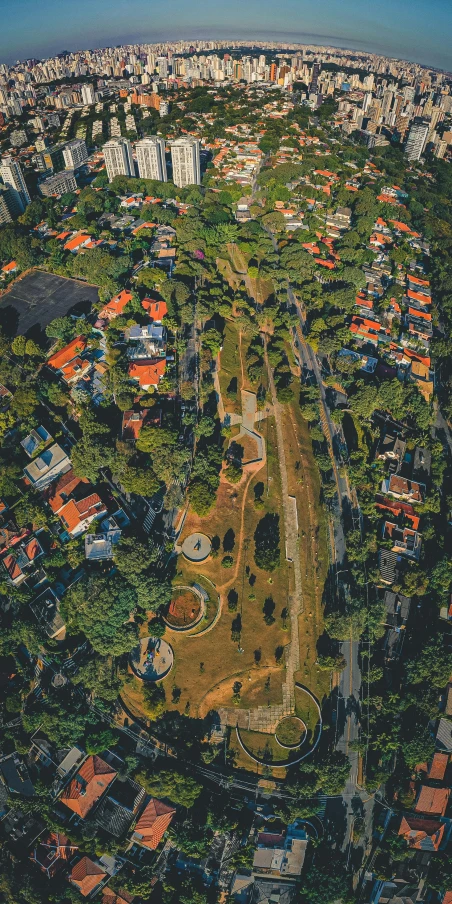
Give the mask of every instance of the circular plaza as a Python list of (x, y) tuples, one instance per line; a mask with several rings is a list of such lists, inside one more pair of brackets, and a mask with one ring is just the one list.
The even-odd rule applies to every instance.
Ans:
[(154, 682), (162, 680), (169, 673), (173, 666), (174, 660), (173, 648), (163, 638), (149, 637), (141, 639), (140, 643), (133, 649), (130, 655), (130, 664), (133, 671), (137, 677), (144, 681)]

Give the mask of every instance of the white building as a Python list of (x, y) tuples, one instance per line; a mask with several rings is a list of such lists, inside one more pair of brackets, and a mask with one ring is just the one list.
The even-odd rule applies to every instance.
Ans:
[(154, 136), (149, 136), (136, 143), (136, 150), (139, 178), (149, 179), (167, 182), (167, 172), (165, 154), (165, 143), (164, 139)]
[(171, 153), (173, 169), (173, 180), (176, 186), (180, 187), (184, 187), (191, 184), (201, 184), (200, 163), (200, 140), (186, 137), (178, 139), (171, 144)]
[(91, 105), (95, 103), (95, 94), (94, 89), (92, 84), (88, 83), (82, 85), (81, 93), (82, 99), (82, 103), (85, 105)]
[(158, 67), (159, 77), (162, 79), (166, 79), (168, 75), (168, 59), (163, 56), (159, 56), (156, 61)]
[(405, 148), (405, 153), (410, 161), (418, 161), (422, 155), (427, 139), (429, 132), (429, 124), (421, 119), (415, 119), (412, 124), (409, 132)]
[(74, 170), (83, 165), (88, 159), (88, 154), (86, 144), (83, 139), (75, 139), (68, 142), (63, 149), (63, 155), (66, 169)]
[(20, 208), (22, 213), (30, 201), (30, 197), (22, 172), (20, 164), (10, 156), (2, 157), (0, 168), (0, 176), (3, 180), (4, 184), (11, 190), (11, 195), (15, 202)]
[(131, 143), (125, 138), (116, 138), (110, 140), (104, 145), (103, 150), (108, 177), (110, 183), (116, 176), (121, 175), (131, 177), (135, 175)]

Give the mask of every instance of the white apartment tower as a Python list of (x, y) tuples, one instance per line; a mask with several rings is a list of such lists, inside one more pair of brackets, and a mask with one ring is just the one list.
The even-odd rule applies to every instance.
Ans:
[(6, 156), (1, 159), (0, 170), (0, 176), (3, 180), (4, 184), (10, 189), (11, 196), (15, 205), (19, 207), (22, 213), (30, 202), (30, 197), (22, 172), (19, 162), (15, 161), (11, 156)]
[(200, 163), (200, 140), (186, 137), (178, 139), (171, 144), (171, 154), (173, 170), (173, 181), (175, 185), (181, 188), (191, 184), (201, 184)]
[(429, 132), (429, 124), (421, 119), (415, 119), (412, 124), (409, 132), (405, 148), (405, 153), (409, 160), (414, 161), (418, 161), (422, 155), (427, 139)]
[(165, 140), (156, 136), (149, 136), (141, 140), (136, 143), (136, 152), (138, 167), (139, 178), (149, 179), (167, 182), (167, 172), (165, 154)]
[(110, 183), (117, 176), (121, 175), (130, 177), (135, 175), (131, 144), (127, 138), (115, 138), (110, 140), (104, 145), (103, 150), (108, 177)]
[(88, 159), (88, 154), (85, 141), (82, 139), (75, 139), (68, 142), (63, 149), (63, 155), (66, 169), (74, 170), (83, 165)]
[(91, 105), (95, 103), (95, 94), (94, 89), (92, 84), (88, 83), (82, 85), (81, 93), (82, 99), (82, 103), (85, 105)]

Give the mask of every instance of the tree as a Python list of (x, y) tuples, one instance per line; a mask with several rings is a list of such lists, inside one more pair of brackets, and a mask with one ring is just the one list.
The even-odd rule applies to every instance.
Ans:
[(452, 654), (445, 648), (442, 635), (437, 635), (429, 640), (423, 649), (418, 653), (416, 657), (406, 664), (406, 677), (408, 682), (414, 684), (419, 684), (426, 681), (432, 686), (436, 688), (441, 688), (446, 685), (452, 672)]
[(435, 748), (435, 743), (429, 731), (421, 726), (418, 726), (415, 731), (410, 741), (402, 745), (403, 754), (407, 765), (410, 769), (414, 769), (417, 764), (430, 761), (433, 755)]
[(175, 803), (188, 809), (192, 807), (198, 798), (202, 790), (202, 786), (189, 776), (174, 771), (162, 770), (163, 771), (150, 773), (146, 772), (139, 772), (135, 777), (137, 782), (142, 785), (148, 793), (159, 798), (167, 798)]
[(199, 478), (194, 480), (190, 485), (189, 491), (190, 503), (193, 510), (202, 517), (207, 514), (214, 505), (216, 500), (216, 489), (214, 488), (208, 483)]
[(131, 650), (136, 642), (136, 629), (129, 619), (138, 602), (135, 588), (120, 575), (109, 576), (105, 578), (92, 575), (85, 578), (69, 589), (62, 602), (61, 610), (72, 633), (79, 631), (83, 632), (95, 650), (103, 656), (120, 655)]
[(12, 352), (17, 356), (23, 358), (25, 355), (26, 345), (27, 341), (25, 336), (21, 335), (17, 335), (13, 340), (11, 344)]
[(259, 521), (254, 534), (255, 549), (254, 556), (256, 565), (264, 570), (272, 572), (280, 565), (280, 540), (279, 515), (268, 513)]
[(143, 690), (143, 696), (145, 703), (146, 711), (147, 715), (153, 719), (157, 719), (166, 710), (166, 697), (164, 688), (161, 684), (153, 683), (145, 683)]

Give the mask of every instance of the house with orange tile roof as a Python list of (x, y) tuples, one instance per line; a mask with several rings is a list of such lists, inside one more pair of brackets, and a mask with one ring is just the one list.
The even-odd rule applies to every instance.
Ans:
[(93, 808), (99, 801), (115, 779), (118, 773), (97, 755), (90, 755), (83, 763), (76, 774), (62, 792), (60, 800), (65, 806), (82, 819), (86, 818)]
[(69, 500), (77, 489), (82, 485), (88, 485), (89, 481), (86, 478), (78, 477), (72, 469), (63, 474), (55, 481), (46, 488), (44, 495), (45, 500), (52, 510), (54, 514), (58, 514), (61, 509)]
[(89, 858), (85, 856), (73, 867), (69, 876), (69, 882), (75, 886), (84, 897), (89, 897), (97, 891), (108, 875), (101, 867)]
[(117, 892), (106, 885), (102, 892), (101, 904), (133, 904), (135, 898), (123, 889), (119, 889)]
[(86, 497), (77, 501), (73, 499), (69, 500), (58, 512), (58, 516), (67, 532), (73, 539), (84, 534), (92, 522), (105, 516), (109, 512), (97, 493), (92, 493)]
[(123, 313), (124, 309), (128, 303), (132, 300), (133, 296), (129, 290), (124, 289), (115, 296), (99, 311), (98, 318), (95, 324), (95, 328), (103, 328), (118, 316)]
[(435, 788), (425, 785), (421, 785), (417, 800), (414, 809), (415, 812), (428, 814), (435, 817), (444, 816), (448, 805), (451, 789), (447, 788)]
[(43, 550), (36, 536), (32, 536), (25, 541), (27, 542), (22, 542), (15, 552), (7, 555), (1, 560), (11, 582), (16, 586), (22, 583), (27, 577), (26, 571), (33, 566), (37, 560), (44, 554)]
[(137, 843), (141, 846), (151, 850), (155, 850), (168, 828), (177, 810), (158, 800), (152, 797), (147, 804), (136, 824), (134, 831), (131, 838), (132, 843)]
[(64, 377), (65, 368), (69, 377), (71, 363), (76, 359), (81, 361), (80, 354), (86, 350), (87, 342), (83, 335), (77, 337), (51, 356), (47, 361), (47, 366), (53, 370), (60, 376)]
[(72, 843), (67, 836), (57, 831), (46, 831), (34, 846), (30, 855), (30, 859), (49, 879), (52, 878), (59, 872), (74, 858), (78, 851), (78, 847)]
[(433, 757), (427, 774), (427, 778), (432, 781), (444, 781), (450, 758), (449, 754), (440, 752), (436, 752)]
[(166, 368), (166, 358), (153, 361), (145, 361), (139, 360), (132, 362), (129, 366), (129, 377), (137, 381), (143, 390), (147, 390), (152, 387), (157, 387), (160, 381), (164, 376)]
[(17, 262), (13, 260), (7, 264), (2, 267), (2, 271), (1, 271), (4, 276), (5, 277), (13, 274), (17, 269)]
[(136, 441), (143, 426), (161, 426), (161, 410), (156, 408), (154, 409), (146, 408), (138, 411), (130, 410), (124, 412), (122, 422), (122, 439), (125, 441)]
[(414, 850), (425, 851), (438, 851), (442, 845), (446, 843), (450, 833), (446, 823), (439, 820), (418, 817), (410, 813), (402, 816), (398, 831), (398, 835), (404, 837), (409, 847)]
[(164, 317), (167, 315), (168, 311), (167, 305), (165, 301), (160, 301), (147, 297), (142, 300), (142, 306), (154, 323), (161, 323)]
[(64, 249), (74, 254), (78, 253), (80, 249), (88, 245), (92, 240), (92, 236), (85, 234), (81, 234), (72, 238), (64, 244)]

